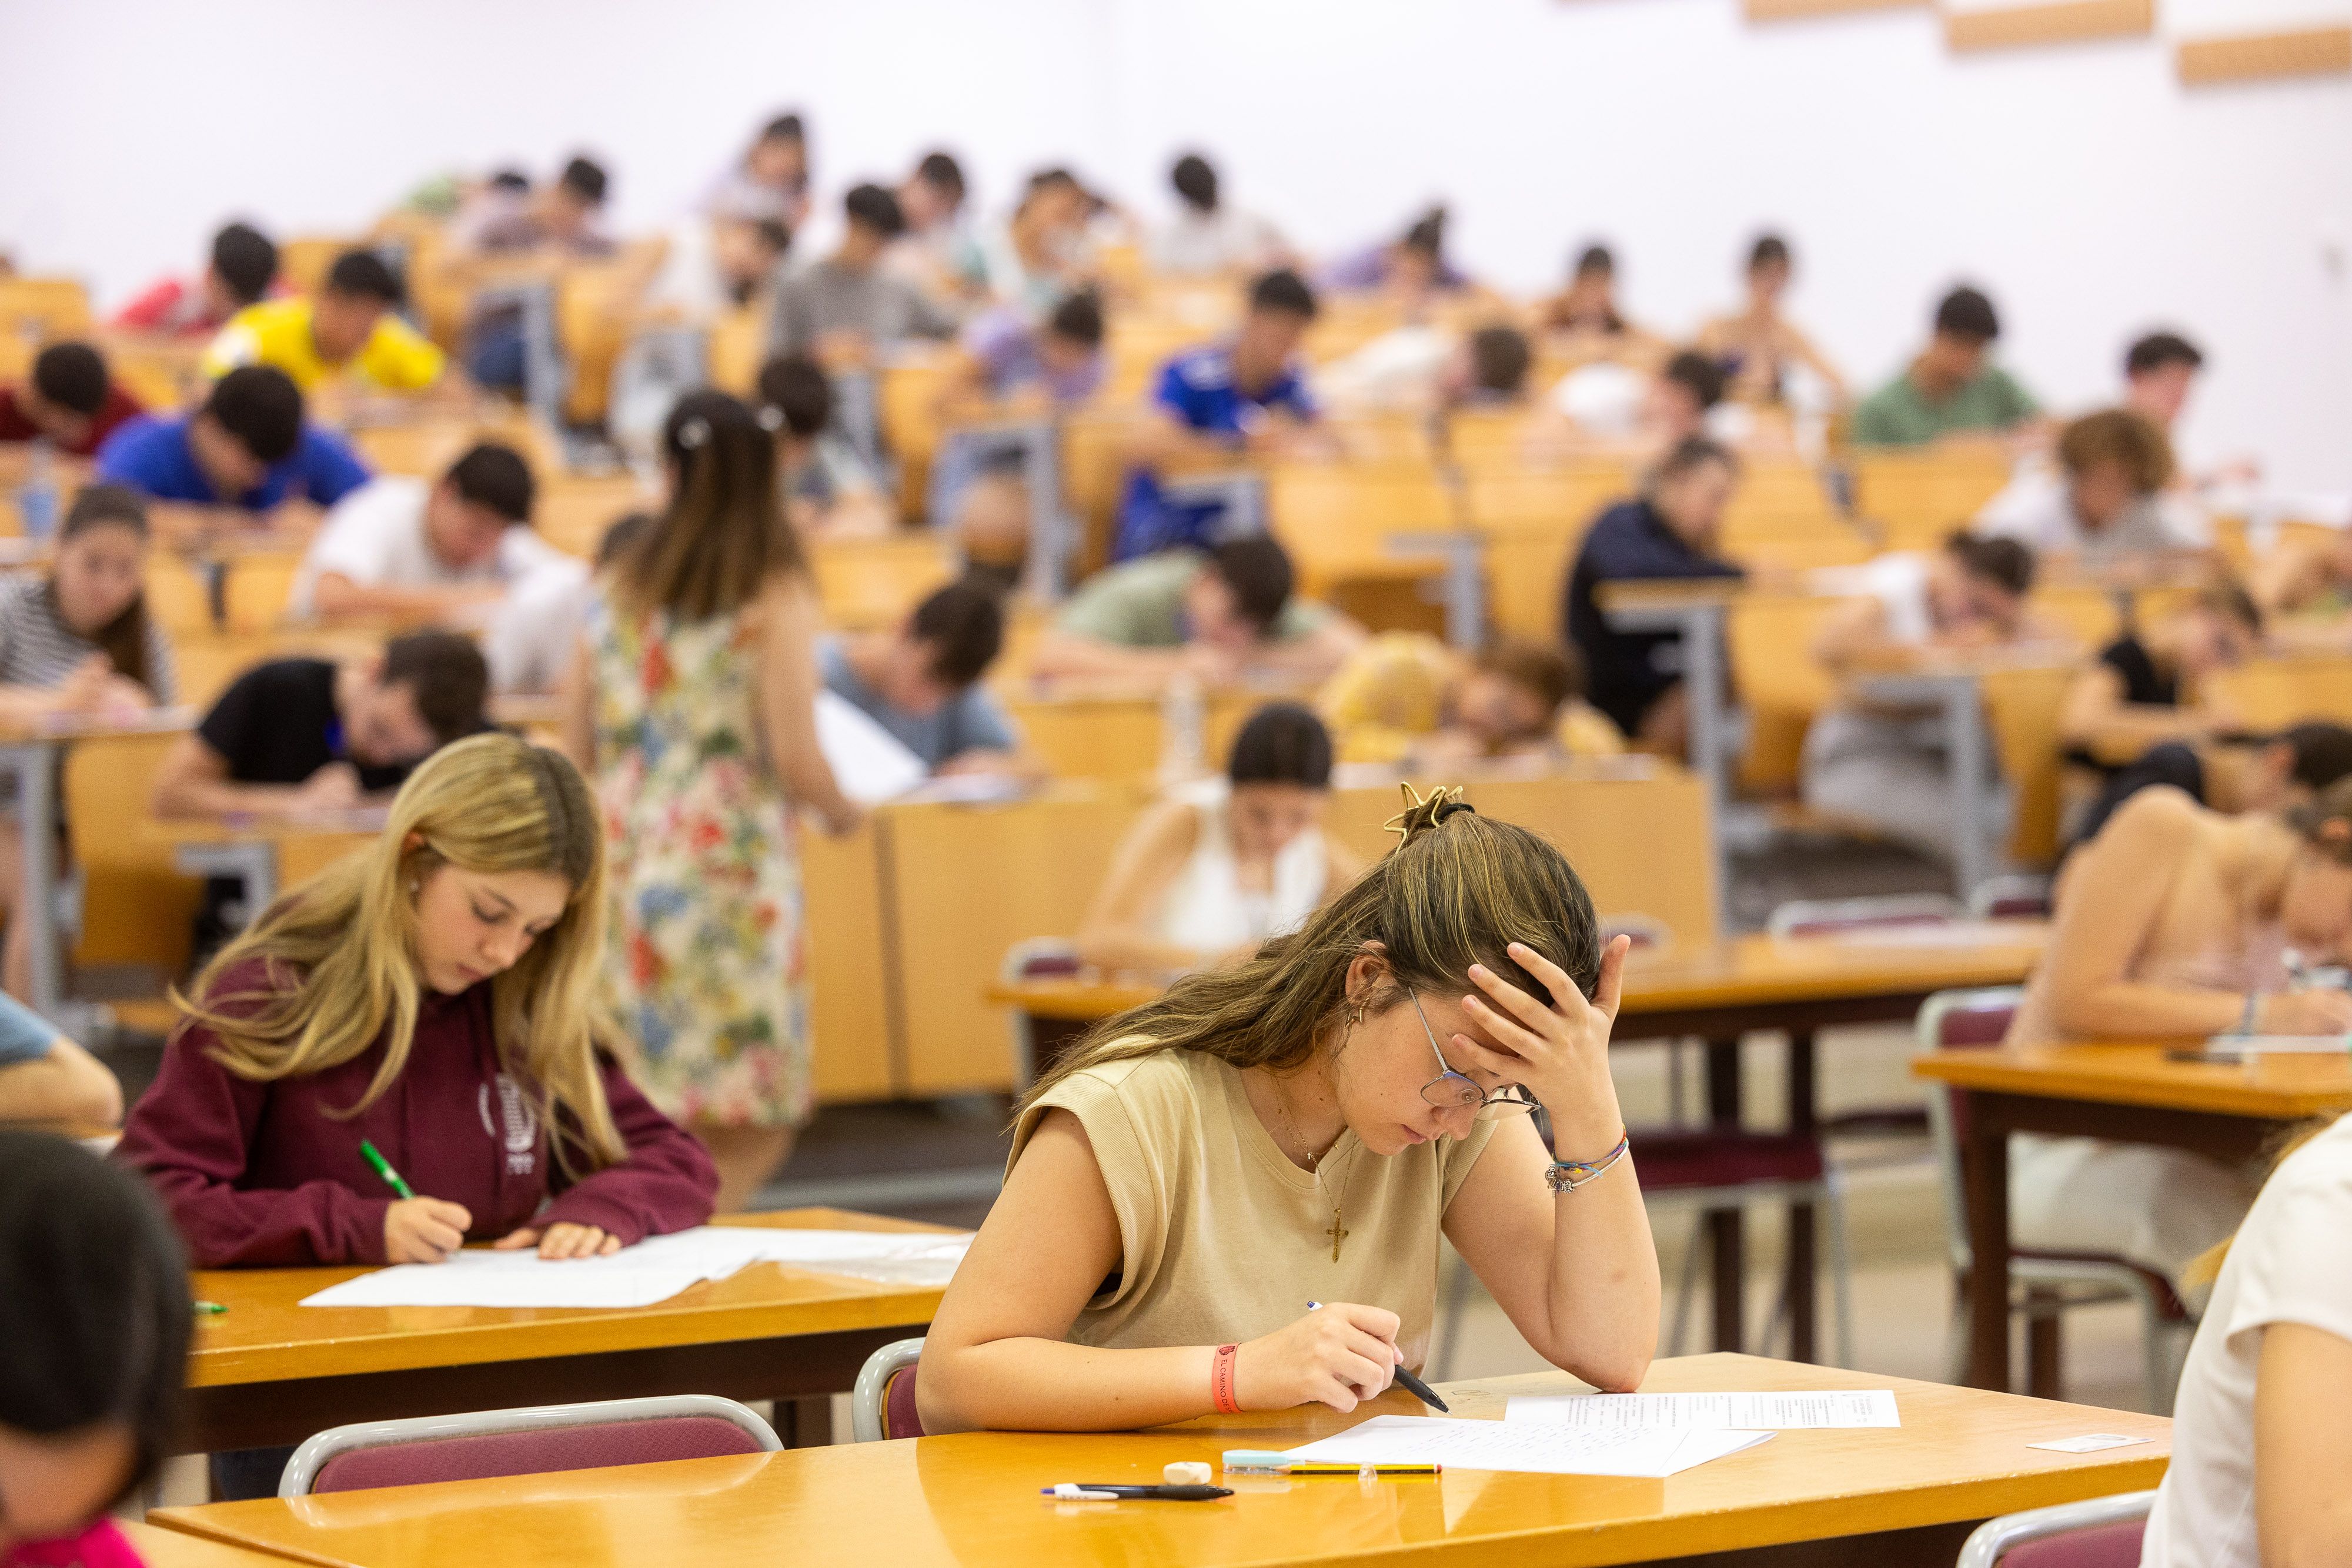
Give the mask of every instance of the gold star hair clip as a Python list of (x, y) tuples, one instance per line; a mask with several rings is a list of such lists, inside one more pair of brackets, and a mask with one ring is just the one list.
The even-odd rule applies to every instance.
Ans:
[[(1415, 812), (1433, 806), (1442, 806), (1450, 803), (1468, 806), (1462, 799), (1464, 791), (1461, 786), (1434, 788), (1425, 796), (1418, 795), (1411, 782), (1400, 782), (1400, 788), (1405, 808), (1383, 823), (1383, 831), (1393, 831), (1399, 835), (1401, 844), (1408, 840), (1412, 830), (1410, 820)], [(1443, 820), (1442, 814), (1433, 812), (1432, 824)]]

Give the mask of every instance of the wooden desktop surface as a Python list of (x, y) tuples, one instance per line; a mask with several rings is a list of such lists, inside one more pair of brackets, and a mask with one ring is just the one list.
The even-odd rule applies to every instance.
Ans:
[[(1209, 1504), (1056, 1504), (1038, 1490), (1060, 1481), (1158, 1481), (1168, 1460), (1216, 1458), (1226, 1447), (1286, 1447), (1343, 1428), (1370, 1413), (1414, 1414), (1416, 1403), (1395, 1391), (1352, 1416), (1313, 1406), (1276, 1415), (1211, 1418), (1144, 1435), (977, 1434), (492, 1480), (158, 1511), (152, 1520), (174, 1529), (340, 1568), (612, 1568), (765, 1561), (782, 1552), (796, 1564), (971, 1564), (1086, 1562), (1202, 1566), (1293, 1563), (1600, 1564), (1862, 1536), (1845, 1550), (1811, 1548), (1806, 1562), (1913, 1562), (1932, 1540), (1946, 1563), (1967, 1522), (2006, 1511), (2153, 1487), (2168, 1459), (2169, 1422), (2158, 1417), (1719, 1354), (1659, 1362), (1643, 1386), (1651, 1391), (1881, 1387), (1897, 1392), (1901, 1428), (1781, 1432), (1762, 1445), (1662, 1481), (1455, 1470), (1432, 1479), (1242, 1480), (1237, 1497)], [(1580, 1392), (1574, 1379), (1555, 1373), (1447, 1385), (1457, 1416), (1498, 1417), (1508, 1394)], [(2024, 1446), (2100, 1431), (2143, 1437), (2147, 1443), (2078, 1457)]]
[(243, 1547), (145, 1522), (118, 1520), (115, 1524), (148, 1568), (285, 1568), (288, 1558), (277, 1552)]
[[(1623, 1013), (1729, 1008), (2019, 983), (2031, 971), (2047, 937), (2047, 927), (2038, 922), (2005, 924), (1996, 940), (1980, 940), (1980, 933), (1942, 947), (1858, 940), (1852, 937), (1745, 936), (1700, 947), (1637, 952), (1630, 959), (1622, 1008)], [(1141, 977), (1122, 975), (1043, 978), (993, 986), (990, 1000), (1021, 1009), (1034, 1017), (1082, 1021), (1106, 1017), (1149, 1000), (1163, 988)]]
[(2174, 1061), (2160, 1044), (2085, 1044), (2046, 1047), (1946, 1050), (1921, 1057), (1914, 1063), (1916, 1073), (1969, 1091), (2195, 1112), (2289, 1123), (2352, 1108), (2352, 1053), (2267, 1055), (2242, 1063)]
[[(934, 1288), (888, 1284), (761, 1263), (723, 1281), (704, 1282), (660, 1303), (635, 1309), (312, 1308), (299, 1305), (305, 1296), (368, 1270), (355, 1268), (199, 1270), (191, 1277), (194, 1295), (228, 1307), (226, 1313), (198, 1315), (187, 1383), (197, 1388), (791, 1336), (929, 1322), (943, 1292)], [(930, 1231), (939, 1228), (838, 1209), (808, 1208), (728, 1218), (719, 1223), (802, 1228)]]

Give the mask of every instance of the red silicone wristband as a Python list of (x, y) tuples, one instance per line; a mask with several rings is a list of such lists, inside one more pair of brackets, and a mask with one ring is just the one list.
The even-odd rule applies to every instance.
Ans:
[(1238, 1346), (1231, 1343), (1217, 1347), (1213, 1365), (1212, 1390), (1213, 1406), (1219, 1413), (1231, 1414), (1239, 1413), (1241, 1408), (1235, 1396), (1235, 1372)]

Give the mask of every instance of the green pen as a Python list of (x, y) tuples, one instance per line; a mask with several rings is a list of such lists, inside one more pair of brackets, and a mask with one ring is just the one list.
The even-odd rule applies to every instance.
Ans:
[(224, 1315), (229, 1309), (222, 1303), (199, 1300), (193, 1302), (193, 1309), (194, 1313), (201, 1316)]
[(374, 1146), (371, 1141), (362, 1141), (360, 1152), (373, 1172), (403, 1199), (414, 1199), (417, 1196), (405, 1181)]

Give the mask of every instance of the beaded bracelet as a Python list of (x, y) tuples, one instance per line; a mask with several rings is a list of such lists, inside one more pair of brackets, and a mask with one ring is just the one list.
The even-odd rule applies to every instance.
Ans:
[(1630, 1134), (1622, 1134), (1619, 1143), (1608, 1153), (1597, 1160), (1589, 1162), (1555, 1160), (1546, 1170), (1547, 1186), (1553, 1193), (1571, 1192), (1595, 1179), (1629, 1153)]

